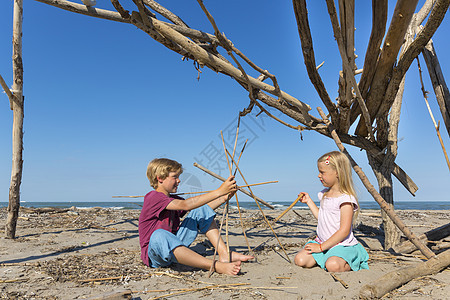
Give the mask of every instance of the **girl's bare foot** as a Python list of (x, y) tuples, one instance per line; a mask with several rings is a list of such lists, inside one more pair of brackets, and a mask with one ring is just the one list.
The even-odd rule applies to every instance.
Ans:
[[(231, 256), (232, 262), (246, 262), (250, 260), (254, 259), (254, 257), (249, 255), (245, 255), (237, 252), (232, 251)], [(219, 258), (219, 261), (223, 262), (227, 262), (229, 261), (228, 256), (222, 257), (221, 255)]]
[(215, 270), (216, 272), (221, 274), (236, 275), (239, 273), (240, 269), (241, 261), (233, 262), (230, 263), (226, 262), (216, 261), (215, 264)]

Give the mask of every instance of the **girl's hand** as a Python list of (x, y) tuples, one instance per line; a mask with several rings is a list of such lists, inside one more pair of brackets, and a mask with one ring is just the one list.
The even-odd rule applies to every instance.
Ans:
[(309, 195), (309, 194), (305, 192), (301, 192), (298, 196), (299, 197), (301, 197), (300, 200), (302, 203), (307, 203), (308, 201), (312, 201), (312, 200)]
[(234, 192), (238, 189), (237, 188), (236, 182), (234, 176), (230, 176), (226, 181), (222, 183), (222, 184), (217, 190), (221, 196), (222, 195), (229, 194), (229, 193)]
[(320, 245), (316, 243), (311, 243), (307, 244), (304, 248), (308, 253), (318, 253), (322, 252), (320, 248)]

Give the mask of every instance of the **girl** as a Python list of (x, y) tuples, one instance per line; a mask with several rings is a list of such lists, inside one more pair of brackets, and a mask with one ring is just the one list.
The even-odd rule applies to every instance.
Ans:
[(303, 249), (299, 251), (295, 258), (295, 264), (302, 267), (311, 268), (317, 264), (328, 271), (333, 272), (340, 272), (353, 270), (368, 269), (367, 261), (369, 257), (366, 251), (360, 243), (355, 238), (352, 231), (352, 224), (353, 214), (359, 210), (356, 194), (353, 186), (350, 161), (345, 154), (337, 151), (333, 151), (323, 155), (319, 158), (317, 163), (319, 174), (318, 176), (325, 189), (318, 193), (318, 197), (320, 201), (320, 208), (317, 207), (310, 197), (308, 193), (303, 192), (299, 194), (302, 203), (306, 203), (314, 216), (318, 220), (317, 231), (317, 238), (313, 241), (308, 242)]

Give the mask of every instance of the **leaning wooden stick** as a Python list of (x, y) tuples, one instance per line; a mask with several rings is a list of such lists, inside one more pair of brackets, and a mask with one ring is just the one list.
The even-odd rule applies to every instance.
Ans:
[(302, 198), (304, 194), (302, 192), (302, 194), (298, 196), (296, 200), (284, 211), (275, 219), (274, 219), (273, 223), (275, 223), (287, 213), (298, 201)]
[[(256, 186), (274, 183), (278, 183), (280, 181), (268, 181), (266, 182), (256, 183), (247, 185), (239, 186), (238, 185), (238, 189), (241, 188), (243, 188), (251, 186)], [(211, 192), (214, 190), (210, 190), (208, 191), (189, 192), (183, 193), (177, 193), (172, 195), (184, 195), (197, 194), (201, 194)], [(130, 196), (126, 195), (120, 196), (122, 195), (118, 195), (116, 196), (112, 196), (112, 198), (140, 198), (145, 196), (143, 195), (138, 195), (134, 196), (132, 195)]]
[[(228, 224), (229, 218), (228, 220), (229, 210), (229, 197), (226, 202), (225, 210), (226, 218), (226, 246), (227, 254), (229, 262), (231, 262), (232, 261), (231, 254), (229, 246), (229, 229)], [(230, 164), (227, 154), (227, 150), (225, 144), (222, 131), (220, 131), (221, 135), (222, 142), (224, 149), (224, 153), (226, 157), (229, 170), (230, 176), (232, 176), (232, 167)], [(238, 124), (236, 135), (235, 143), (233, 151), (233, 157), (234, 155), (237, 141), (237, 137), (239, 130), (239, 126)], [(220, 231), (219, 233), (219, 239), (220, 237)]]
[[(264, 219), (273, 233), (283, 251), (287, 258), (287, 259), (291, 264), (291, 261), (284, 248), (282, 245), (282, 244), (272, 227), (270, 223), (267, 219), (265, 215), (258, 202), (255, 198), (255, 203), (256, 203)], [(236, 163), (233, 158), (231, 158), (242, 178), (246, 184), (248, 184), (243, 174)], [(248, 187), (250, 193), (253, 197), (254, 199), (254, 195), (250, 187)], [(227, 150), (227, 154), (231, 157), (231, 156)]]
[[(273, 183), (278, 183), (278, 181), (266, 181), (268, 182), (264, 182), (252, 184), (240, 186), (236, 187), (239, 188), (243, 188), (251, 186), (256, 186), (268, 184)], [(196, 194), (212, 192), (214, 190), (211, 190), (207, 191), (201, 191), (195, 192), (179, 193), (173, 195), (183, 195)], [(124, 197), (133, 197), (131, 196), (121, 196)], [(135, 197), (137, 197), (136, 195)]]
[(383, 209), (393, 222), (405, 235), (428, 259), (436, 256), (427, 246), (420, 242), (420, 240), (411, 232), (396, 214), (395, 212), (382, 197), (376, 190), (370, 182), (363, 171), (356, 163), (350, 155), (346, 150), (331, 123), (320, 107), (316, 108), (327, 126), (330, 133), (336, 144), (341, 152), (345, 153), (349, 159), (353, 168), (357, 174), (368, 191), (379, 205)]
[[(243, 222), (242, 215), (238, 198), (237, 194), (235, 194), (236, 203), (238, 211), (240, 221), (242, 230), (248, 249), (248, 254), (253, 253), (253, 256), (256, 257), (255, 253), (253, 252), (251, 248), (246, 234), (245, 227)], [(239, 155), (237, 165), (239, 165), (240, 160), (244, 150), (248, 141), (248, 139), (247, 138), (243, 146)], [(233, 175), (234, 176), (236, 175), (237, 169), (236, 169)]]
[(426, 105), (431, 118), (433, 123), (442, 149), (449, 169), (450, 171), (450, 162), (448, 157), (447, 152), (442, 139), (439, 128), (440, 127), (439, 123), (436, 123), (434, 116), (432, 112), (428, 101), (427, 92), (424, 87), (423, 79), (422, 78), (422, 72), (419, 59), (420, 58), (416, 57), (418, 65), (419, 75), (421, 86), (421, 88)]
[[(226, 181), (226, 179), (202, 166), (197, 163), (194, 163), (194, 166), (200, 169), (206, 173), (222, 181)], [(271, 209), (274, 209), (274, 206), (271, 205), (258, 197), (254, 196), (252, 197), (252, 195), (247, 191), (242, 188), (239, 188), (238, 186), (238, 190), (242, 192), (248, 196), (251, 197), (257, 200), (257, 201)]]

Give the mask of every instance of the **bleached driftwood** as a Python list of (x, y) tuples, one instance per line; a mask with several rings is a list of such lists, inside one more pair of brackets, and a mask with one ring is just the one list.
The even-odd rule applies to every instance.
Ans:
[(13, 84), (12, 88), (14, 92), (14, 101), (12, 102), (13, 116), (12, 143), (13, 147), (12, 154), (12, 164), (11, 179), (9, 193), (9, 199), (8, 212), (5, 229), (5, 234), (7, 238), (15, 239), (16, 228), (20, 205), (20, 187), (22, 178), (23, 156), (23, 128), (24, 110), (23, 87), (23, 74), (22, 51), (22, 31), (23, 9), (23, 0), (14, 0), (13, 35)]
[(450, 93), (440, 66), (440, 64), (435, 51), (432, 40), (430, 40), (422, 52), (427, 66), (429, 75), (433, 86), (437, 101), (439, 105), (444, 122), (449, 136), (450, 136)]
[(399, 270), (388, 273), (377, 279), (371, 284), (365, 285), (360, 291), (359, 295), (361, 299), (379, 299), (389, 292), (410, 281), (415, 278), (436, 273), (442, 270), (450, 265), (450, 250), (448, 250), (424, 262), (422, 262), (410, 267), (403, 268)]
[[(426, 243), (429, 241), (437, 241), (445, 238), (449, 236), (450, 234), (450, 223), (431, 230), (419, 236), (418, 237), (418, 238), (421, 242)], [(406, 241), (394, 247), (393, 250), (397, 253), (402, 253), (407, 254), (412, 252), (417, 249), (417, 247), (409, 241)]]

